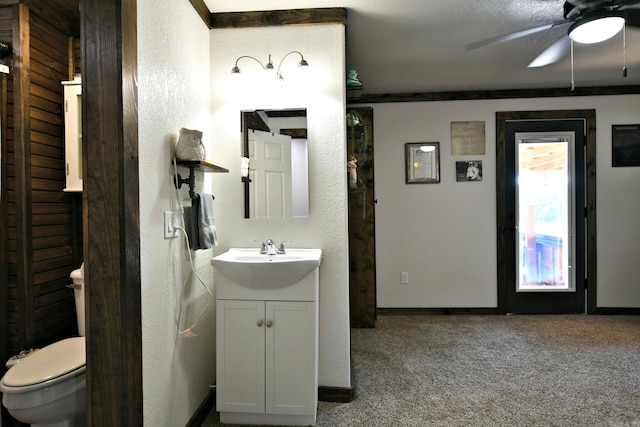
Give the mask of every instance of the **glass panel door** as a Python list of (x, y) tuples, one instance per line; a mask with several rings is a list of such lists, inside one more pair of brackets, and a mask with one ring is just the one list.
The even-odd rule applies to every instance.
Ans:
[(571, 201), (574, 200), (574, 185), (573, 156), (574, 132), (560, 133), (535, 132), (537, 133), (516, 133), (516, 195), (517, 223), (516, 227), (517, 273), (516, 292), (547, 292), (552, 291), (575, 292), (575, 282), (572, 269), (574, 248), (574, 208)]

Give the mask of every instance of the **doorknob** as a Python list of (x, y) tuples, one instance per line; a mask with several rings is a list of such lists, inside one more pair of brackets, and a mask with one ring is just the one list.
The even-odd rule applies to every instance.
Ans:
[(269, 321), (266, 322), (266, 326), (269, 327), (271, 327), (273, 323), (270, 319)]
[(257, 323), (258, 328), (259, 327), (263, 326), (264, 323), (263, 320), (259, 320)]

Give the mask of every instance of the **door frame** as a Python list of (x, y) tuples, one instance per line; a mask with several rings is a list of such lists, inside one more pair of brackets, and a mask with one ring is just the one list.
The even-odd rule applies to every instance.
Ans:
[(496, 197), (497, 219), (497, 270), (498, 292), (498, 313), (507, 314), (507, 287), (514, 284), (508, 283), (508, 269), (506, 251), (509, 247), (508, 236), (508, 210), (506, 194), (507, 187), (506, 156), (506, 122), (517, 120), (540, 120), (585, 119), (585, 125), (585, 215), (586, 219), (585, 254), (586, 276), (585, 280), (586, 294), (586, 314), (595, 314), (597, 310), (596, 300), (597, 294), (597, 270), (596, 189), (596, 110), (551, 110), (549, 111), (512, 111), (496, 113)]

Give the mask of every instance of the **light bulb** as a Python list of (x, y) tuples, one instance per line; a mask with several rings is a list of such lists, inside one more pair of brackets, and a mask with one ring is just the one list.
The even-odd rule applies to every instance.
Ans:
[(574, 28), (570, 29), (569, 35), (573, 41), (585, 44), (592, 44), (604, 41), (616, 35), (623, 27), (625, 23), (625, 18), (618, 16), (610, 16), (597, 19), (580, 24)]

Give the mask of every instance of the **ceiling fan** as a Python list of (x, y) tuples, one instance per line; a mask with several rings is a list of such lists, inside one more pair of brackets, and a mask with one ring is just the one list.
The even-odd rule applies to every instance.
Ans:
[[(563, 5), (563, 20), (553, 22), (469, 44), (465, 47), (467, 51), (520, 38), (557, 27), (568, 26), (567, 34), (562, 37), (546, 49), (531, 62), (527, 67), (542, 67), (554, 63), (568, 54), (571, 48), (571, 41), (582, 43), (596, 43), (612, 37), (626, 25), (640, 29), (640, 9), (626, 8), (631, 5), (640, 4), (640, 0), (566, 0)], [(614, 25), (607, 33), (598, 38), (592, 38), (601, 32), (595, 27), (602, 27), (609, 24)], [(601, 31), (607, 31), (604, 27)], [(626, 76), (626, 66), (624, 72)]]

